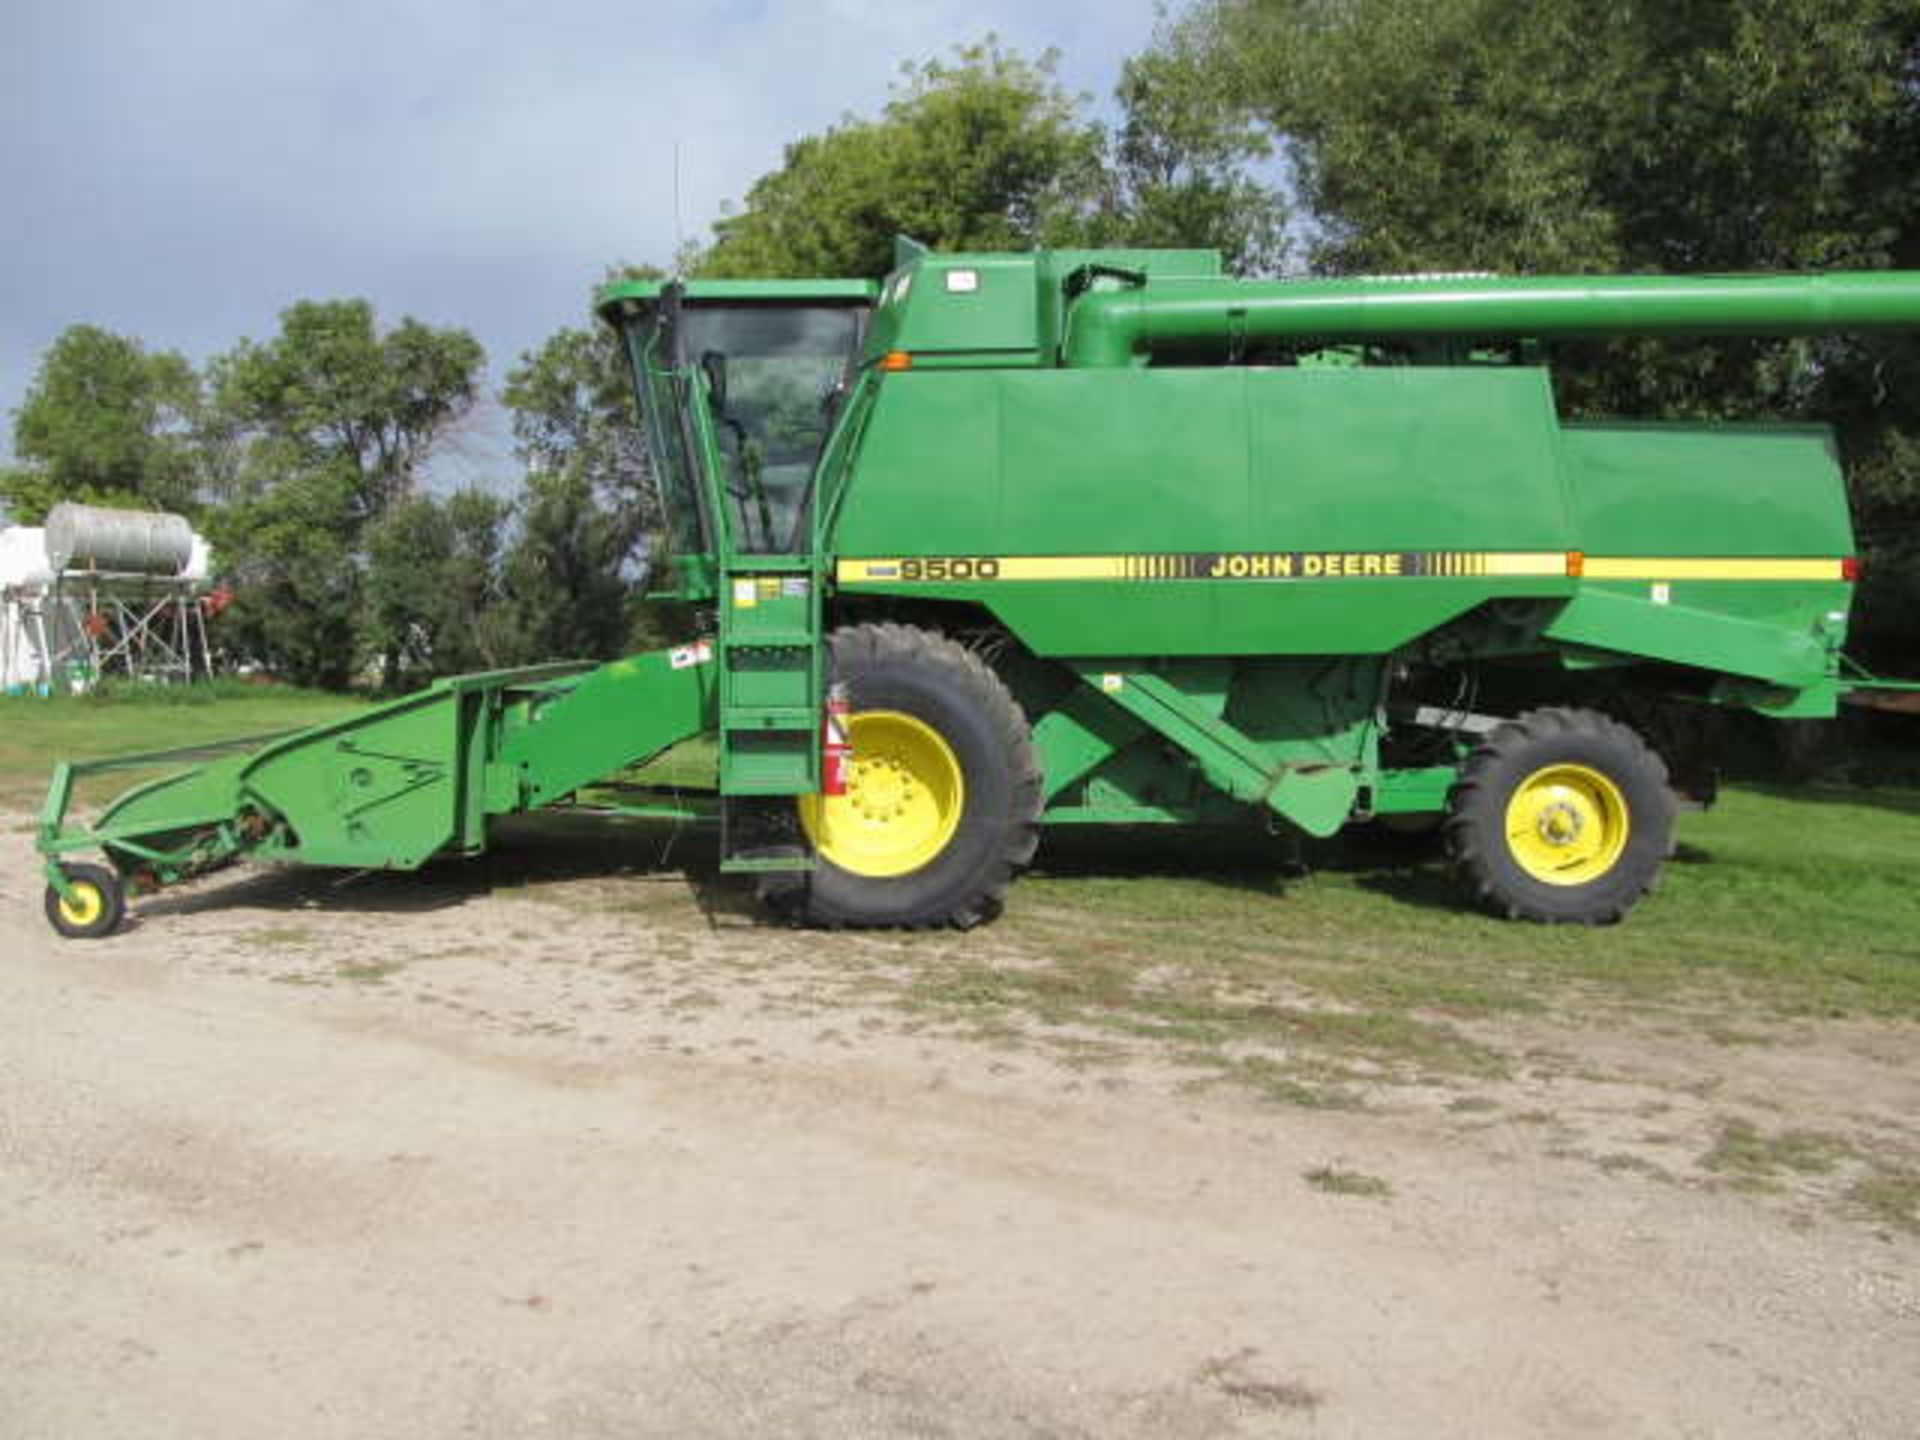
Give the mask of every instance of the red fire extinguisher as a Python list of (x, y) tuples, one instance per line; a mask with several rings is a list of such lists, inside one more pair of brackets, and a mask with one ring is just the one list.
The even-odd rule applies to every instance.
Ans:
[(846, 793), (852, 749), (848, 732), (849, 698), (844, 684), (830, 684), (823, 714), (821, 785), (822, 795), (839, 796)]

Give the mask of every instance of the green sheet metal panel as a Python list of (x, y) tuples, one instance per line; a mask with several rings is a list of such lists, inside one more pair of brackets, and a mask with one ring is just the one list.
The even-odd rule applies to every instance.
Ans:
[(494, 764), (516, 782), (492, 807), (504, 812), (537, 807), (649, 757), (715, 725), (714, 646), (709, 642), (630, 656), (599, 667), (569, 686), (538, 695), (505, 713)]
[(869, 358), (896, 349), (909, 351), (918, 357), (963, 352), (1000, 353), (1008, 363), (1039, 361), (1034, 255), (1000, 255), (931, 256), (895, 276), (882, 294), (894, 302), (880, 305), (866, 350)]
[(248, 753), (219, 758), (139, 785), (114, 798), (94, 820), (93, 829), (102, 834), (118, 833), (160, 835), (230, 820), (239, 806), (239, 776), (254, 757)]
[(1547, 637), (1560, 642), (1751, 678), (1794, 688), (1817, 683), (1829, 670), (1829, 650), (1813, 626), (1798, 628), (1758, 622), (1713, 608), (1657, 603), (1622, 586), (1585, 586), (1546, 629)]
[[(1237, 373), (1131, 371), (1108, 375), (1051, 370), (1026, 376), (999, 376), (995, 408), (1000, 427), (997, 463), (1002, 550), (1023, 554), (1101, 554), (1241, 548), (1241, 542), (1222, 542), (1225, 535), (1248, 536), (1253, 471), (1245, 390)], [(981, 549), (994, 548), (981, 533)]]
[[(1804, 425), (1692, 425), (1612, 422), (1571, 424), (1562, 431), (1561, 449), (1579, 545), (1589, 556), (1603, 557), (1582, 592), (1613, 599), (1564, 614), (1550, 633), (1553, 637), (1799, 686), (1820, 679), (1841, 636), (1853, 593), (1833, 563), (1853, 553), (1854, 542), (1836, 446), (1829, 428)], [(1699, 560), (1818, 561), (1825, 578), (1738, 578), (1738, 569), (1704, 577), (1690, 562)], [(1649, 560), (1629, 578), (1605, 578), (1607, 571), (1637, 557)]]
[(891, 351), (906, 350), (923, 363), (940, 364), (959, 357), (995, 356), (1000, 364), (1053, 365), (1057, 355), (1066, 300), (1063, 287), (1068, 275), (1088, 265), (1126, 270), (1155, 277), (1205, 278), (1219, 275), (1220, 255), (1212, 250), (1121, 250), (1040, 251), (1026, 254), (990, 253), (934, 254), (920, 250), (890, 275), (883, 286), (863, 353), (870, 364)]
[[(1546, 371), (1530, 368), (1371, 368), (1245, 371), (1255, 473), (1249, 534), (1272, 548), (1335, 551), (1553, 551), (1567, 548), (1567, 517), (1556, 461), (1557, 424)], [(1171, 372), (1204, 377), (1204, 371)]]
[(464, 761), (461, 706), (472, 701), (444, 683), (419, 694), (269, 746), (247, 765), (242, 780), (246, 795), (289, 821), (293, 835), (273, 852), (276, 857), (316, 864), (376, 868), (416, 868), (453, 839), (458, 825)]
[(1595, 555), (1841, 556), (1850, 554), (1853, 541), (1836, 445), (1828, 427), (1805, 425), (1692, 425), (1610, 422), (1567, 424), (1561, 434), (1561, 451), (1582, 548)]
[[(832, 542), (842, 584), (864, 589), (981, 601), (1041, 654), (1190, 655), (1375, 653), (1393, 648), (1495, 594), (1568, 594), (1563, 574), (1528, 579), (1424, 571), (1416, 551), (1563, 551), (1568, 541), (1545, 374), (1532, 370), (1112, 370), (913, 374), (886, 376)], [(1049, 557), (1103, 563), (1125, 569), (1130, 557), (1148, 558), (1137, 575), (1100, 574), (1101, 563), (1046, 567), (982, 582), (945, 574), (860, 572), (844, 558)], [(1294, 573), (1226, 574), (1233, 557), (1290, 556)], [(1347, 556), (1393, 557), (1387, 574), (1340, 570)], [(1307, 573), (1333, 551), (1332, 576)]]

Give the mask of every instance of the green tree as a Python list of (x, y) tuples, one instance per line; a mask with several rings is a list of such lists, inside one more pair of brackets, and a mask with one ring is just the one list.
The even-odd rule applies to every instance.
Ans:
[(191, 510), (196, 496), (193, 436), (201, 388), (191, 365), (176, 352), (148, 352), (138, 340), (83, 323), (66, 329), (49, 349), (14, 421), (13, 447), (24, 464), (0, 472), (0, 500), (17, 523), (38, 524), (53, 504), (66, 500), (134, 508)]
[(879, 119), (846, 118), (822, 134), (804, 137), (787, 147), (782, 166), (753, 184), (741, 211), (716, 223), (714, 244), (698, 259), (697, 273), (722, 277), (826, 275), (879, 276), (891, 268), (894, 236), (905, 233), (939, 249), (1012, 249), (1078, 243), (1094, 232), (1109, 197), (1101, 128), (1083, 114), (1083, 102), (1059, 86), (1055, 51), (1029, 61), (991, 37), (977, 45), (958, 47), (952, 60), (907, 65)]
[(363, 579), (355, 529), (347, 520), (353, 500), (353, 476), (324, 468), (285, 475), (274, 485), (209, 512), (205, 523), (223, 576), (233, 590), (233, 603), (219, 620), (224, 645), (232, 658), (259, 664), (301, 686), (345, 689), (360, 671)]
[(1600, 6), (1545, 0), (1519, 11), (1502, 0), (1203, 0), (1164, 33), (1150, 59), (1187, 59), (1207, 69), (1222, 100), (1280, 135), (1318, 233), (1312, 256), (1322, 270), (1661, 268), (1675, 271), (1881, 264), (1912, 252), (1917, 181), (1909, 160), (1920, 137), (1916, 0), (1685, 0)]
[(1222, 104), (1205, 54), (1185, 35), (1172, 31), (1158, 48), (1126, 61), (1115, 93), (1124, 113), (1112, 145), (1113, 194), (1110, 223), (1101, 238), (1107, 242), (1152, 247), (1206, 247), (1220, 250), (1229, 269), (1242, 275), (1278, 269), (1287, 254), (1287, 205), (1278, 189), (1254, 176), (1252, 168), (1268, 159), (1273, 147), (1263, 127), (1239, 109)]
[[(405, 319), (382, 334), (368, 301), (301, 301), (282, 313), (280, 333), (264, 344), (245, 341), (209, 364), (212, 395), (202, 426), (202, 467), (228, 501), (210, 527), (219, 566), (233, 581), (237, 599), (226, 628), (241, 653), (306, 684), (343, 687), (377, 656), (387, 684), (400, 684), (408, 670), (413, 631), (403, 622), (393, 562), (383, 566), (373, 586), (371, 540), (379, 526), (393, 519), (397, 538), (421, 518), (410, 511), (423, 465), (466, 416), (478, 397), (485, 352), (468, 332)], [(459, 647), (446, 640), (426, 663), (437, 666)], [(437, 620), (429, 640), (440, 640)]]
[(469, 413), (480, 393), (485, 351), (469, 332), (455, 327), (436, 328), (409, 317), (381, 334), (369, 301), (300, 301), (282, 313), (280, 333), (265, 344), (245, 341), (210, 366), (218, 409), (233, 431), (250, 442), (252, 466), (241, 465), (242, 479), (270, 483), (275, 474), (323, 467), (351, 479), (350, 518), (361, 525), (414, 493), (422, 464)]
[(618, 338), (608, 326), (586, 330), (570, 327), (558, 331), (534, 351), (526, 353), (509, 373), (501, 394), (519, 455), (528, 468), (544, 474), (572, 474), (585, 481), (600, 507), (616, 518), (629, 535), (629, 547), (659, 521), (659, 498), (634, 407), (631, 374)]
[(397, 689), (444, 674), (500, 667), (514, 659), (502, 604), (500, 567), (503, 531), (512, 506), (480, 491), (462, 490), (442, 499), (423, 495), (396, 504), (370, 529), (362, 638), (373, 651), (391, 659), (393, 667), (384, 677), (386, 688)]
[(505, 616), (515, 655), (524, 660), (611, 658), (622, 651), (630, 629), (631, 584), (622, 575), (632, 550), (632, 536), (619, 517), (599, 507), (587, 478), (576, 470), (548, 472), (530, 471), (518, 510), (519, 532), (504, 561)]
[[(517, 362), (500, 394), (529, 480), (517, 513), (523, 530), (507, 568), (515, 598), (507, 609), (518, 660), (537, 660), (560, 654), (595, 656), (651, 648), (685, 637), (686, 615), (644, 599), (645, 583), (657, 567), (662, 511), (658, 487), (634, 405), (631, 374), (622, 344), (613, 330), (597, 324), (590, 329), (564, 328)], [(610, 270), (608, 279), (660, 279), (665, 273), (656, 267), (625, 265)], [(564, 619), (569, 612), (592, 618), (580, 625)]]
[[(43, 523), (50, 509), (63, 498), (43, 467), (21, 466), (0, 466), (0, 515), (9, 523), (36, 525)], [(82, 493), (71, 497), (83, 501), (94, 498)]]

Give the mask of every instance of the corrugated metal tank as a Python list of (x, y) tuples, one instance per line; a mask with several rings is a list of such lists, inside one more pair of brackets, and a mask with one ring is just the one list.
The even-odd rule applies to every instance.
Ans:
[(187, 570), (193, 555), (193, 533), (188, 520), (176, 514), (102, 508), (62, 502), (51, 509), (44, 528), (47, 559), (54, 572), (78, 569), (177, 577)]

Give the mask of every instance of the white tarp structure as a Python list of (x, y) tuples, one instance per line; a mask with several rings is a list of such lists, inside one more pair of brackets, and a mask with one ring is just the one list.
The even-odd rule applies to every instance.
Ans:
[(57, 569), (48, 555), (48, 531), (41, 527), (12, 526), (0, 530), (0, 692), (16, 694), (87, 688), (99, 675), (112, 673), (155, 680), (189, 680), (207, 675), (208, 649), (199, 596), (206, 587), (210, 557), (206, 540), (194, 533), (186, 562), (169, 575), (100, 569), (98, 560), (69, 555)]
[(41, 606), (38, 602), (54, 579), (45, 554), (43, 530), (39, 527), (15, 527), (0, 530), (0, 691), (10, 694), (43, 687), (47, 672), (47, 650), (58, 642), (41, 633)]

